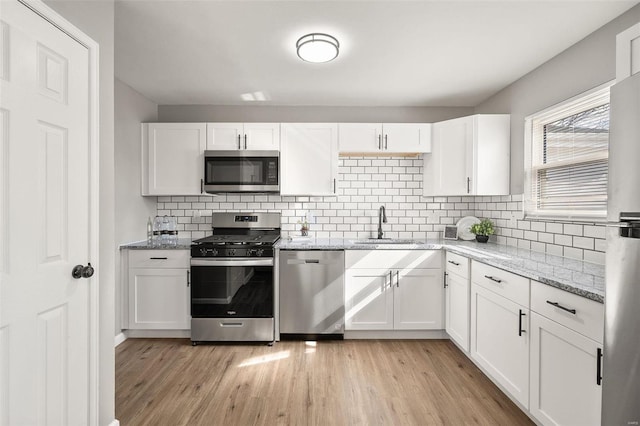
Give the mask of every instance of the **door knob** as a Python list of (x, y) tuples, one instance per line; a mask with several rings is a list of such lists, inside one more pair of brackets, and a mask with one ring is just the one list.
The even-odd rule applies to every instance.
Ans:
[(87, 266), (80, 265), (76, 265), (73, 269), (72, 272), (72, 277), (76, 279), (84, 278), (88, 278), (92, 277), (95, 271), (93, 267), (88, 262)]

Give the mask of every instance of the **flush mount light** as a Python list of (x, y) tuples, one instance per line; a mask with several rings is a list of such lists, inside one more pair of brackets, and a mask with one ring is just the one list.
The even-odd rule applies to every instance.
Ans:
[(319, 33), (311, 33), (302, 37), (296, 42), (297, 54), (301, 59), (307, 62), (318, 63), (328, 62), (336, 58), (339, 52), (339, 43), (337, 39), (329, 34)]

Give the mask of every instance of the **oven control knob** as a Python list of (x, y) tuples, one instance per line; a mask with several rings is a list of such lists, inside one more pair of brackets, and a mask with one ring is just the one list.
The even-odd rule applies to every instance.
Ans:
[(205, 248), (200, 248), (200, 250), (199, 250), (201, 255), (204, 256), (207, 254), (207, 249)]
[(218, 250), (216, 249), (212, 249), (211, 252), (211, 256), (214, 257), (218, 255)]
[(235, 256), (236, 254), (236, 249), (230, 249), (228, 252), (229, 256)]
[(263, 255), (264, 251), (264, 249), (256, 249), (255, 252), (255, 256), (260, 257)]

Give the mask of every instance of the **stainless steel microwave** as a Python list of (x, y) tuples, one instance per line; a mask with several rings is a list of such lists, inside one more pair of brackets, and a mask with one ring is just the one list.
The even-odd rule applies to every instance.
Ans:
[(204, 191), (210, 193), (237, 192), (279, 192), (279, 151), (265, 150), (206, 150), (204, 158)]

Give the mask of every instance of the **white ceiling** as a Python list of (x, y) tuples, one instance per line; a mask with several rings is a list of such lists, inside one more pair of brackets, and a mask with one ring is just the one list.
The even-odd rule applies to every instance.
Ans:
[[(160, 105), (208, 104), (215, 105), (243, 105), (242, 94), (261, 92), (269, 99), (261, 105), (396, 106), (474, 106), (586, 36), (634, 5), (638, 1), (519, 1), (310, 1), (244, 1), (162, 1), (116, 0), (116, 76)], [(332, 62), (324, 64), (305, 63), (296, 56), (295, 41), (308, 32), (327, 32), (338, 38), (341, 44), (340, 56)]]

